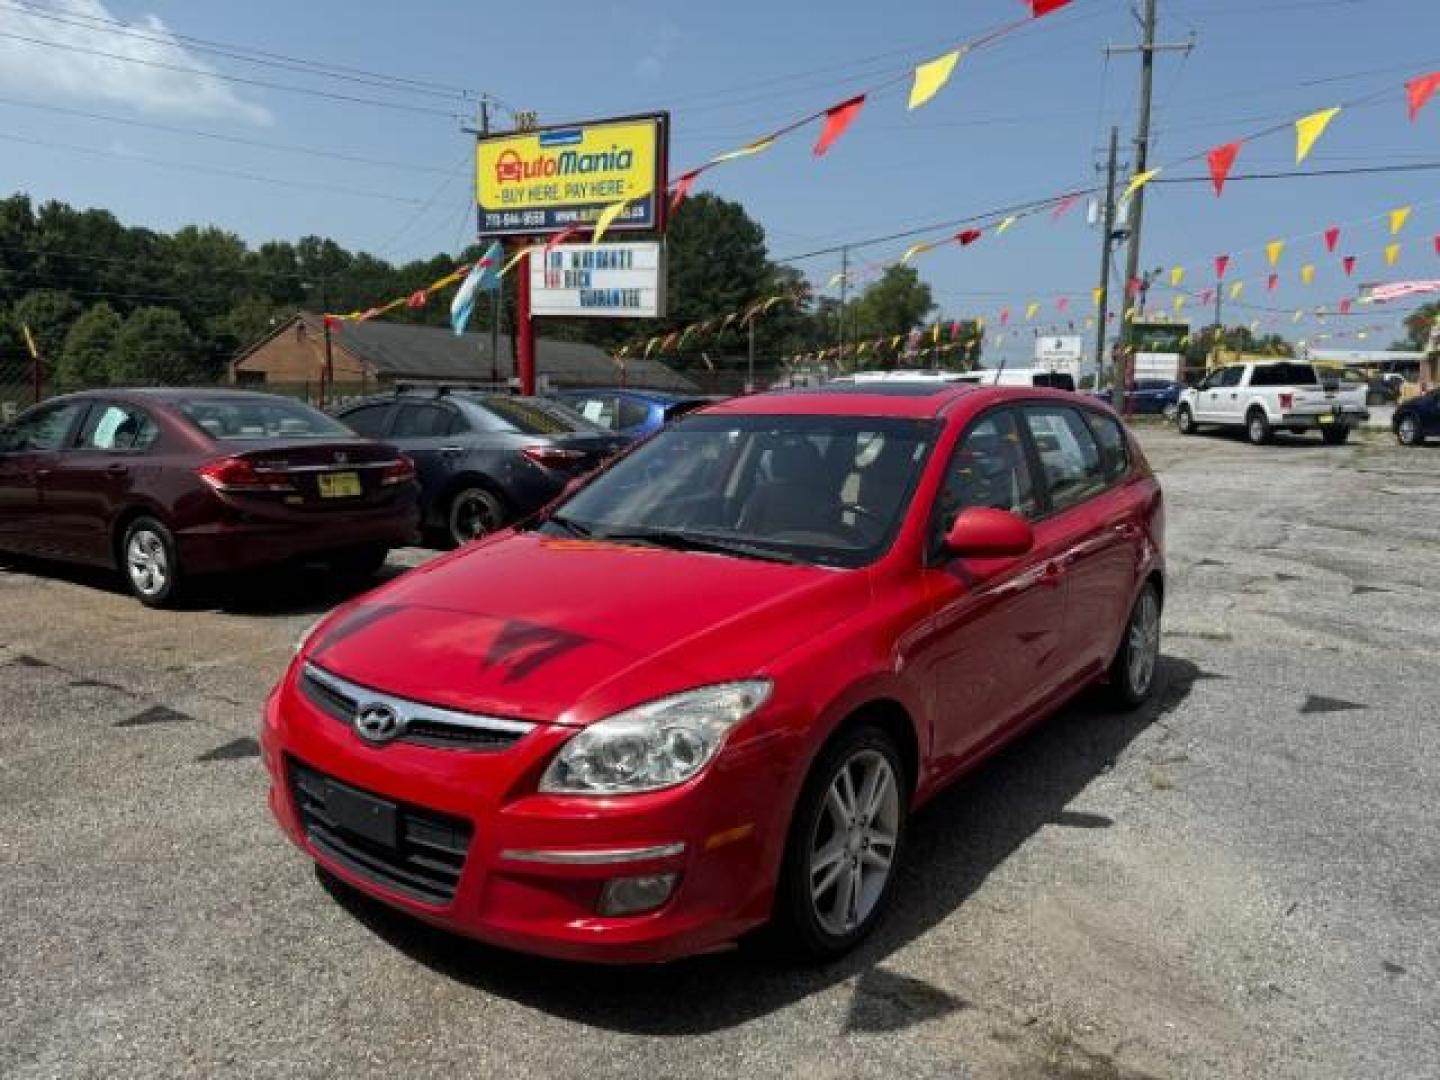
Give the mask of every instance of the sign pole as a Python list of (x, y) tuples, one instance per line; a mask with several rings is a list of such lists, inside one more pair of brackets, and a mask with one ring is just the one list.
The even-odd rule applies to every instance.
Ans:
[(531, 286), (530, 263), (532, 256), (527, 246), (526, 253), (521, 256), (517, 269), (516, 298), (516, 334), (518, 357), (518, 375), (521, 395), (532, 396), (536, 393), (536, 367), (535, 346), (531, 310)]

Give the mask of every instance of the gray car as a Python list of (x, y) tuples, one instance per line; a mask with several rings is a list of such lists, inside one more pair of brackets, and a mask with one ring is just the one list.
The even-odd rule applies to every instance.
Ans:
[(421, 489), (423, 526), (427, 532), (452, 545), (464, 544), (526, 517), (553, 500), (571, 480), (594, 470), (634, 440), (599, 427), (560, 403), (543, 398), (440, 388), (402, 391), (392, 396), (372, 398), (341, 410), (336, 417), (356, 433), (400, 448), (414, 460)]

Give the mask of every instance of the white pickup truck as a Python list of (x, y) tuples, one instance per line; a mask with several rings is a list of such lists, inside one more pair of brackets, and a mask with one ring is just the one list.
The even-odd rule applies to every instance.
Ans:
[(1344, 385), (1336, 381), (1324, 381), (1313, 365), (1293, 360), (1230, 364), (1211, 371), (1201, 383), (1182, 392), (1177, 404), (1176, 423), (1181, 434), (1195, 434), (1203, 425), (1242, 428), (1253, 445), (1267, 444), (1276, 430), (1300, 433), (1318, 430), (1327, 444), (1336, 445), (1346, 442), (1351, 429), (1369, 418), (1364, 387)]

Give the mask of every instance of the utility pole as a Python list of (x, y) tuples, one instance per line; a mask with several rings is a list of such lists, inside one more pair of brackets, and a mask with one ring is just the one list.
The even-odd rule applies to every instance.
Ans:
[[(498, 357), (503, 283), (503, 278), (497, 278), (496, 286), (492, 291), (492, 303), (490, 336), (491, 344), (491, 382), (498, 382)], [(479, 128), (482, 139), (490, 134), (490, 123), (488, 99), (482, 96), (479, 105)]]
[[(1106, 48), (1107, 55), (1137, 52), (1141, 54), (1141, 76), (1133, 174), (1140, 174), (1148, 169), (1154, 55), (1158, 52), (1190, 52), (1195, 42), (1160, 44), (1155, 42), (1157, 0), (1144, 0), (1144, 14), (1142, 19), (1143, 43), (1137, 47)], [(1145, 190), (1143, 185), (1130, 196), (1125, 284), (1127, 300), (1133, 283), (1138, 277), (1140, 260)], [(1121, 339), (1127, 356), (1133, 351), (1133, 319), (1122, 319)], [(1125, 387), (1117, 365), (1112, 401), (1117, 408), (1123, 407)]]
[(1099, 282), (1099, 303), (1097, 313), (1097, 329), (1095, 347), (1097, 389), (1103, 384), (1102, 375), (1105, 369), (1105, 346), (1106, 342), (1109, 300), (1109, 284), (1114, 236), (1115, 212), (1115, 187), (1117, 168), (1118, 140), (1118, 127), (1112, 126), (1110, 134), (1107, 171), (1106, 194), (1102, 228), (1102, 247)]
[(838, 340), (840, 352), (840, 359), (843, 359), (846, 334), (846, 305), (848, 293), (848, 247), (842, 247), (842, 267), (840, 279), (840, 299)]
[(751, 318), (748, 324), (748, 360), (746, 394), (754, 393), (755, 379), (755, 319)]
[(328, 403), (328, 399), (334, 392), (334, 376), (331, 322), (329, 315), (328, 288), (328, 276), (321, 278), (321, 298), (325, 367), (322, 379), (321, 399), (320, 404), (323, 409)]

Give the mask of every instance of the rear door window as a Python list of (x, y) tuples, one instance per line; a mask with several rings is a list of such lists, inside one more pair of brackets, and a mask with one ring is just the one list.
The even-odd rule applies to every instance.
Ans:
[(619, 401), (618, 418), (618, 429), (625, 430), (639, 426), (648, 422), (650, 415), (650, 408), (646, 404), (622, 397)]
[(400, 406), (394, 423), (393, 438), (428, 438), (444, 436), (451, 432), (452, 424), (452, 411), (446, 407), (430, 404), (413, 404), (407, 403)]
[(362, 406), (346, 413), (340, 418), (343, 423), (358, 435), (369, 438), (380, 438), (385, 435), (392, 406), (389, 402)]
[(1116, 419), (1086, 410), (1084, 415), (1097, 441), (1106, 480), (1113, 483), (1125, 475), (1129, 467), (1127, 443), (1123, 429)]
[(1057, 511), (1069, 508), (1094, 496), (1107, 486), (1106, 472), (1099, 447), (1087, 424), (1077, 411), (1065, 407), (1032, 406), (1024, 410), (1025, 421), (1042, 467), (1042, 478), (1048, 492), (1051, 509)]
[(112, 403), (97, 403), (91, 410), (81, 430), (77, 446), (83, 450), (114, 451), (144, 451), (159, 438), (159, 430), (153, 419), (141, 409), (131, 406)]

